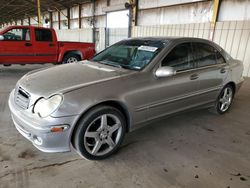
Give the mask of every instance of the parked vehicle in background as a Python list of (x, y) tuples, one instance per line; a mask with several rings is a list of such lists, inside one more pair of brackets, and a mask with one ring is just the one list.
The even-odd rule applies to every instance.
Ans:
[(88, 159), (95, 160), (102, 159), (117, 151), (124, 137), (125, 133), (131, 131), (152, 120), (194, 108), (211, 108), (216, 114), (222, 114), (228, 111), (232, 103), (235, 94), (243, 82), (243, 62), (231, 58), (224, 50), (214, 43), (202, 39), (188, 38), (136, 38), (122, 41), (111, 46), (98, 54), (92, 60), (34, 71), (29, 73), (19, 80), (15, 89), (10, 93), (9, 105), (14, 123), (18, 131), (33, 143), (39, 149), (46, 152), (60, 152), (69, 151), (72, 145), (80, 155)]
[(57, 41), (56, 31), (53, 29), (39, 27), (27, 26), (10, 26), (0, 31), (0, 64), (8, 65), (15, 64), (20, 64), (53, 63), (70, 63), (92, 58), (95, 53), (95, 43), (75, 42), (63, 42)]

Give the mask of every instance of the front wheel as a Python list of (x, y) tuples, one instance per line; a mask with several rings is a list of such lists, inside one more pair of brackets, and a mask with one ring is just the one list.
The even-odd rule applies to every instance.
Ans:
[(119, 147), (123, 140), (125, 133), (126, 123), (125, 119), (123, 115), (120, 111), (115, 108), (108, 106), (100, 106), (95, 108), (90, 111), (79, 121), (78, 126), (74, 135), (74, 145), (79, 154), (83, 157), (90, 160), (98, 160), (103, 159), (111, 155), (118, 150)]
[(232, 86), (230, 85), (226, 85), (222, 90), (216, 102), (214, 109), (212, 111), (216, 113), (217, 114), (223, 114), (229, 110), (231, 106), (234, 96), (234, 90)]

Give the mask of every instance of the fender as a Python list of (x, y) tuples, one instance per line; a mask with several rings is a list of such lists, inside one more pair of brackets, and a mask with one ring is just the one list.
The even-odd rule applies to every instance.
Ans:
[(80, 50), (67, 50), (62, 52), (60, 52), (58, 58), (58, 63), (62, 62), (64, 57), (66, 57), (64, 56), (70, 53), (75, 54), (80, 56), (82, 60), (85, 56), (84, 53), (84, 52)]

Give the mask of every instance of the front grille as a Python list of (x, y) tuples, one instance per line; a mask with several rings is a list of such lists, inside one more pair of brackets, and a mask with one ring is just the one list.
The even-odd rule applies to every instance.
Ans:
[(24, 90), (20, 87), (19, 87), (16, 92), (15, 101), (16, 104), (20, 107), (24, 109), (28, 109), (30, 100), (30, 96), (29, 93)]

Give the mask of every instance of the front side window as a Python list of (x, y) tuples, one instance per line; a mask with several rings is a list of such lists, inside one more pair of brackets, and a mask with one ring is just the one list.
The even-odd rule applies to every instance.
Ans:
[(115, 44), (96, 55), (92, 60), (93, 61), (109, 65), (135, 70), (140, 70), (142, 69), (149, 64), (154, 57), (162, 50), (165, 45), (165, 43), (161, 41), (149, 40), (126, 40)]
[(4, 40), (7, 41), (30, 41), (30, 30), (25, 28), (21, 29), (17, 28), (13, 28), (15, 29), (12, 29), (3, 34)]
[(53, 41), (53, 39), (51, 30), (47, 29), (35, 29), (35, 35), (36, 41), (51, 42)]
[(213, 47), (207, 44), (201, 43), (193, 43), (194, 55), (194, 60), (196, 63), (198, 68), (199, 67), (203, 67), (217, 64), (216, 57), (216, 52), (217, 50)]
[(162, 66), (168, 66), (172, 67), (178, 72), (186, 70), (193, 69), (194, 67), (194, 65), (192, 59), (191, 48), (191, 44), (189, 43), (178, 44), (173, 50), (172, 48), (171, 52), (163, 59), (162, 64)]

